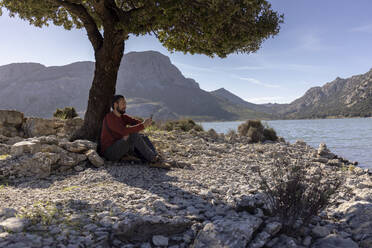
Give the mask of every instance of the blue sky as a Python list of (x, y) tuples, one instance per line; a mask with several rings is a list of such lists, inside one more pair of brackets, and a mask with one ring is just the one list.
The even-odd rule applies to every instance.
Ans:
[[(195, 79), (202, 89), (209, 91), (223, 87), (246, 100), (255, 103), (265, 103), (269, 102), (288, 103), (301, 96), (312, 86), (321, 86), (333, 80), (338, 76), (344, 78), (364, 73), (372, 68), (372, 14), (372, 0), (359, 0), (355, 1), (345, 0), (271, 0), (273, 9), (286, 15), (279, 35), (264, 42), (261, 49), (257, 53), (251, 54), (233, 54), (224, 59), (212, 58), (202, 55), (187, 55), (178, 52), (170, 54), (153, 36), (132, 37), (126, 42), (125, 53), (136, 51), (156, 50), (170, 57), (172, 63), (180, 69), (184, 76)], [(47, 66), (56, 65), (63, 65), (78, 61), (94, 61), (93, 50), (84, 30), (77, 30), (67, 31), (60, 27), (53, 26), (40, 28), (33, 27), (26, 22), (17, 18), (9, 18), (6, 12), (0, 18), (0, 65), (18, 62), (37, 62)]]

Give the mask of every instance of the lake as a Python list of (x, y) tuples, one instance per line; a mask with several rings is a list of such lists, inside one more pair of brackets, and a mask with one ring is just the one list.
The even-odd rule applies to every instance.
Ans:
[[(372, 170), (372, 118), (352, 118), (350, 119), (326, 119), (304, 120), (284, 120), (264, 121), (277, 132), (277, 135), (282, 137), (288, 142), (293, 143), (297, 140), (303, 140), (309, 145), (317, 149), (320, 143), (325, 143), (332, 152), (351, 161), (358, 161), (360, 167), (367, 168)], [(237, 127), (243, 122), (202, 122), (201, 124), (205, 130), (214, 129), (219, 133), (226, 133), (231, 129), (237, 130)]]

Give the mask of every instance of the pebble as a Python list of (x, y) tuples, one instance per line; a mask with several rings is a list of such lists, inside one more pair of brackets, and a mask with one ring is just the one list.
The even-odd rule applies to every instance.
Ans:
[(154, 245), (159, 246), (168, 246), (169, 239), (166, 237), (159, 235), (155, 235), (152, 237), (152, 241)]
[(15, 217), (12, 217), (0, 222), (0, 226), (3, 226), (4, 229), (8, 231), (15, 232), (22, 232), (25, 227), (25, 222), (23, 219)]

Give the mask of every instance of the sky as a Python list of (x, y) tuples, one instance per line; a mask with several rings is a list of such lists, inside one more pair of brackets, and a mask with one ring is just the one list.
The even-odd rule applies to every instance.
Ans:
[[(159, 43), (154, 36), (130, 37), (125, 44), (125, 52), (155, 50), (169, 57), (171, 61), (182, 73), (186, 77), (195, 79), (202, 89), (209, 91), (224, 88), (247, 101), (255, 103), (288, 103), (302, 96), (309, 88), (322, 85), (333, 80), (337, 77), (346, 78), (356, 75), (365, 73), (372, 68), (372, 14), (372, 0), (270, 0), (273, 9), (284, 15), (284, 22), (278, 35), (265, 41), (258, 52), (247, 54), (232, 54), (223, 59), (217, 57), (211, 58), (204, 55), (192, 55), (179, 52), (171, 53)], [(11, 19), (6, 12), (0, 17), (0, 66), (12, 63), (27, 62), (34, 62), (49, 66), (55, 66), (64, 65), (79, 61), (94, 61), (94, 52), (84, 29), (69, 31), (53, 25), (41, 28), (35, 27), (17, 17)]]

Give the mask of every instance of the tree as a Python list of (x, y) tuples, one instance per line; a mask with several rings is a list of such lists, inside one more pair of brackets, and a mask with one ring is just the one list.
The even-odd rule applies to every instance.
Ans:
[(154, 34), (170, 52), (177, 51), (202, 54), (209, 56), (225, 57), (232, 52), (248, 53), (257, 51), (264, 40), (275, 35), (279, 32), (279, 26), (283, 21), (283, 17), (271, 9), (271, 5), (265, 0), (19, 0), (0, 0), (0, 16), (2, 9), (7, 9), (11, 17), (17, 15), (21, 18), (38, 27), (53, 24), (63, 27), (68, 30), (75, 28), (84, 28), (93, 47), (96, 62), (94, 76), (89, 95), (87, 110), (85, 114), (83, 127), (73, 137), (96, 140), (104, 116), (110, 109), (110, 102), (115, 92), (117, 75), (124, 50), (125, 41), (132, 35)]

